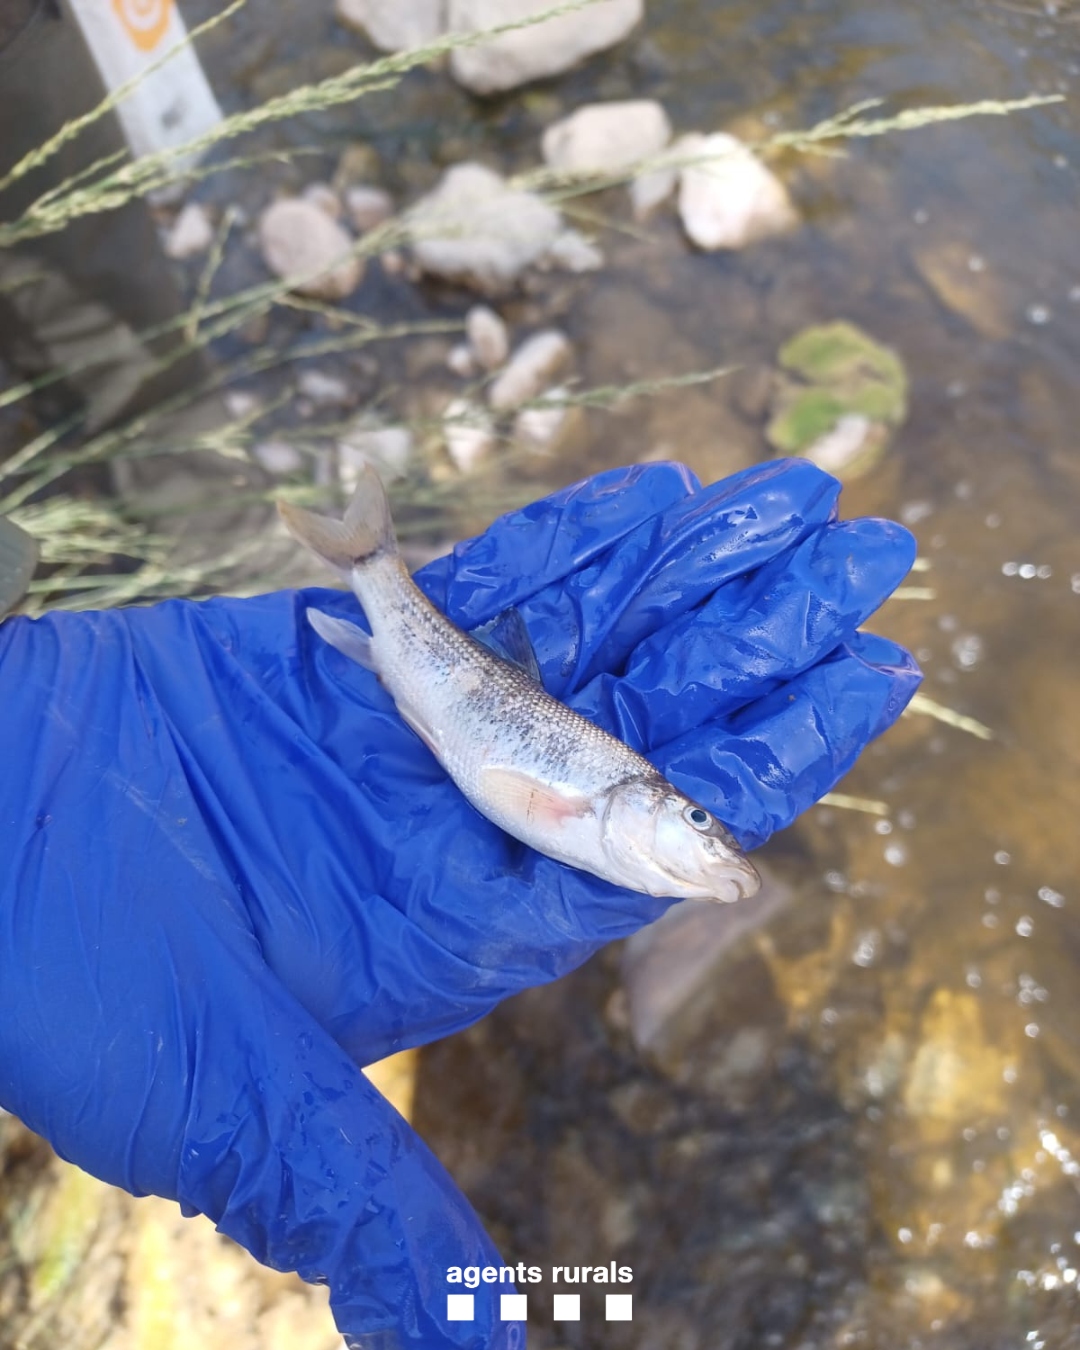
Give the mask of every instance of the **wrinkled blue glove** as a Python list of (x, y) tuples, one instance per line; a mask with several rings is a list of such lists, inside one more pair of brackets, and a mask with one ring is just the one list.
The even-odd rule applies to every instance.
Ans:
[[(157, 1192), (207, 1216), (264, 1262), (330, 1284), (335, 1319), (352, 1347), (521, 1347), (525, 1328), (497, 1320), (497, 1299), (477, 1297), (475, 1322), (446, 1322), (446, 1267), (501, 1263), (467, 1203), (426, 1148), (360, 1073), (358, 1066), (467, 1026), (510, 994), (573, 969), (601, 945), (656, 918), (669, 903), (620, 889), (525, 849), (473, 811), (397, 713), (375, 677), (320, 641), (304, 619), (309, 604), (353, 618), (359, 609), (349, 593), (313, 590), (6, 622), (0, 628), (0, 858), (0, 1102), (85, 1170), (136, 1193)], [(918, 684), (917, 668), (901, 648), (855, 631), (908, 571), (915, 548), (906, 530), (881, 521), (834, 522), (839, 484), (802, 460), (761, 465), (704, 490), (683, 467), (658, 464), (606, 473), (508, 516), (419, 574), (429, 596), (467, 629), (516, 604), (532, 635), (548, 690), (631, 743), (752, 847), (791, 821), (838, 780), (869, 740), (893, 722)]]

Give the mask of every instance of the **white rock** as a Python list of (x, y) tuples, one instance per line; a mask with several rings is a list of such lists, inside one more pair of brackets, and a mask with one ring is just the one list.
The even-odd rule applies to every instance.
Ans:
[(536, 195), (511, 188), (500, 175), (480, 164), (466, 163), (450, 168), (434, 191), (416, 202), (406, 217), (413, 237), (413, 251), (421, 268), (429, 273), (469, 285), (489, 295), (509, 290), (522, 272), (546, 253), (562, 229), (559, 213)]
[(224, 393), (223, 400), (227, 412), (230, 418), (236, 420), (242, 420), (253, 416), (261, 406), (261, 402), (257, 396), (246, 390), (228, 390)]
[(447, 451), (452, 461), (461, 472), (467, 473), (491, 453), (496, 443), (496, 436), (489, 416), (482, 407), (466, 399), (456, 399), (449, 404), (444, 413), (444, 437)]
[(164, 250), (170, 258), (182, 260), (206, 251), (214, 240), (214, 228), (207, 210), (198, 203), (190, 202), (182, 208), (165, 235)]
[[(455, 50), (450, 57), (451, 72), (458, 81), (476, 93), (487, 94), (505, 90), (567, 70), (585, 58), (622, 41), (644, 15), (644, 0), (602, 0), (587, 8), (504, 34), (475, 47)], [(478, 32), (535, 16), (553, 7), (549, 0), (448, 0), (448, 27), (451, 32)]]
[(556, 238), (545, 256), (544, 262), (551, 266), (577, 274), (600, 270), (604, 264), (604, 255), (597, 245), (588, 239), (576, 229), (567, 229)]
[(552, 454), (570, 428), (575, 413), (580, 412), (577, 407), (566, 402), (569, 392), (565, 387), (558, 387), (546, 392), (536, 405), (520, 411), (515, 419), (513, 431), (514, 440), (521, 445), (537, 453)]
[(406, 427), (374, 425), (369, 417), (361, 416), (336, 444), (339, 480), (345, 492), (350, 495), (355, 491), (361, 470), (366, 466), (374, 467), (384, 482), (405, 476), (413, 449), (412, 434)]
[(340, 377), (328, 374), (317, 369), (305, 369), (299, 375), (297, 381), (298, 392), (309, 400), (317, 407), (337, 407), (346, 406), (353, 401), (348, 384)]
[(679, 173), (674, 167), (662, 166), (637, 176), (630, 185), (631, 204), (634, 217), (639, 221), (645, 220), (652, 212), (673, 194), (678, 184)]
[(722, 132), (698, 139), (682, 137), (681, 146), (708, 161), (686, 166), (680, 172), (679, 212), (685, 229), (694, 243), (706, 250), (740, 248), (763, 237), (788, 230), (796, 224), (798, 218), (782, 183), (752, 152), (734, 137)]
[(252, 453), (257, 462), (268, 472), (276, 476), (284, 476), (298, 472), (303, 467), (304, 458), (300, 452), (289, 443), (279, 440), (270, 440), (253, 445)]
[(308, 201), (293, 198), (275, 201), (262, 214), (259, 221), (259, 238), (263, 258), (270, 270), (282, 278), (298, 278), (294, 288), (300, 294), (327, 300), (339, 300), (348, 296), (359, 284), (364, 271), (361, 259), (345, 256), (353, 246), (350, 236), (318, 207)]
[(340, 220), (342, 216), (342, 202), (334, 190), (328, 183), (316, 182), (308, 185), (303, 189), (302, 199), (311, 203), (317, 207), (333, 220)]
[(510, 348), (507, 326), (499, 315), (487, 306), (474, 306), (466, 316), (466, 333), (472, 354), (481, 368), (490, 371), (497, 369), (506, 362)]
[(345, 206), (352, 224), (358, 231), (367, 231), (377, 227), (393, 216), (394, 212), (393, 200), (388, 192), (378, 187), (366, 185), (357, 185), (346, 190), (345, 197)]
[(537, 397), (568, 362), (572, 354), (572, 347), (567, 337), (557, 330), (543, 330), (526, 340), (513, 355), (505, 368), (491, 386), (488, 397), (490, 406), (497, 411), (511, 410)]
[(473, 348), (466, 343), (454, 345), (447, 355), (446, 360), (447, 367), (455, 374), (464, 379), (469, 379), (475, 376), (478, 368)]
[(863, 414), (849, 412), (839, 417), (833, 427), (814, 441), (803, 453), (807, 459), (825, 471), (840, 476), (865, 452), (882, 443), (886, 434), (886, 429)]
[(374, 45), (385, 51), (393, 52), (425, 45), (433, 41), (445, 31), (445, 0), (336, 0), (335, 9), (336, 16), (342, 23), (366, 33)]
[(671, 126), (663, 107), (654, 100), (631, 100), (584, 106), (547, 129), (542, 140), (543, 157), (549, 166), (562, 172), (581, 175), (617, 173), (637, 162), (657, 155), (671, 140)]

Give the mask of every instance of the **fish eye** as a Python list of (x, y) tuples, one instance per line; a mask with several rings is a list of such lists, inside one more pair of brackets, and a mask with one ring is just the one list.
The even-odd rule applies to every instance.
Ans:
[(687, 819), (694, 825), (698, 827), (703, 827), (708, 825), (710, 821), (710, 817), (706, 811), (698, 807), (692, 807), (686, 813)]

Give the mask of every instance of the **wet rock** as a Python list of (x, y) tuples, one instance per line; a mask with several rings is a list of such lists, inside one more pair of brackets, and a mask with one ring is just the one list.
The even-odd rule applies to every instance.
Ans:
[(416, 203), (406, 215), (413, 238), (413, 250), (421, 270), (493, 295), (510, 290), (523, 271), (546, 254), (562, 230), (560, 214), (534, 194), (511, 188), (500, 175), (478, 163), (465, 163), (449, 169), (435, 190)]
[(385, 482), (405, 476), (413, 449), (413, 439), (410, 431), (406, 427), (377, 425), (368, 417), (360, 417), (336, 445), (339, 479), (344, 490), (350, 494), (355, 490), (360, 472), (367, 466), (374, 467)]
[(968, 993), (942, 989), (935, 991), (920, 1023), (921, 1039), (910, 1066), (902, 1097), (907, 1113), (925, 1123), (952, 1128), (976, 1118), (1003, 1113), (1009, 1101), (1005, 1071), (1014, 1060), (1007, 1048), (994, 1043), (988, 1032), (978, 998)]
[(354, 228), (361, 232), (376, 228), (394, 215), (394, 204), (390, 194), (383, 189), (370, 185), (357, 185), (347, 189), (345, 193), (345, 208), (350, 221)]
[(981, 335), (995, 341), (1007, 338), (1016, 325), (1000, 279), (972, 249), (959, 241), (928, 241), (912, 250), (912, 258), (919, 275), (942, 305), (959, 315)]
[(298, 293), (315, 298), (333, 301), (344, 299), (354, 291), (362, 279), (364, 268), (360, 259), (346, 256), (353, 245), (350, 236), (317, 206), (302, 199), (283, 199), (273, 203), (263, 212), (259, 222), (259, 239), (263, 258), (268, 268), (280, 278), (297, 278), (293, 287)]
[(369, 142), (357, 141), (349, 145), (342, 152), (335, 170), (332, 185), (337, 192), (344, 193), (349, 187), (366, 185), (367, 181), (379, 175), (379, 154)]
[(489, 405), (497, 411), (512, 410), (537, 397), (552, 380), (570, 361), (572, 348), (568, 338), (558, 330), (550, 329), (535, 334), (524, 342), (513, 355), (505, 368), (492, 385), (489, 392)]
[(810, 455), (831, 472), (854, 478), (872, 466), (885, 451), (890, 433), (906, 416), (907, 376), (899, 356), (850, 323), (841, 321), (806, 329), (782, 347), (778, 358), (784, 372), (774, 389), (773, 414), (766, 433), (771, 444), (780, 452)]
[(254, 459), (269, 473), (275, 476), (287, 476), (298, 472), (304, 467), (304, 458), (300, 451), (287, 442), (277, 439), (271, 439), (254, 445), (252, 452)]
[(204, 252), (210, 247), (214, 237), (214, 228), (209, 214), (200, 203), (190, 202), (183, 207), (166, 233), (163, 247), (168, 257), (178, 260), (183, 260)]
[(628, 939), (623, 954), (623, 982), (628, 996), (632, 1037), (640, 1050), (653, 1051), (687, 1035), (688, 1013), (713, 984), (718, 966), (741, 939), (762, 926), (791, 900), (789, 888), (763, 871), (763, 887), (756, 898), (733, 905), (688, 901), (672, 906), (663, 917)]
[(505, 323), (500, 316), (487, 306), (474, 306), (466, 316), (466, 334), (472, 354), (481, 368), (488, 371), (496, 370), (506, 362), (510, 349), (509, 334)]
[(433, 41), (445, 31), (445, 0), (336, 0), (335, 13), (339, 21), (366, 34), (374, 45), (387, 52), (394, 52), (425, 45)]
[(480, 462), (489, 456), (496, 444), (496, 436), (489, 414), (481, 406), (466, 399), (455, 399), (446, 409), (444, 415), (444, 438), (448, 454), (455, 466), (463, 473), (471, 472)]
[(347, 406), (354, 401), (347, 382), (339, 376), (331, 375), (317, 369), (305, 369), (298, 375), (297, 388), (299, 393), (317, 407), (342, 407)]
[(742, 248), (762, 238), (787, 231), (799, 222), (784, 185), (745, 145), (726, 133), (680, 139), (681, 152), (703, 162), (685, 165), (680, 171), (679, 212), (686, 232), (697, 246), (706, 250)]
[[(466, 87), (479, 94), (491, 94), (565, 71), (584, 59), (623, 40), (643, 17), (645, 0), (602, 0), (587, 8), (511, 32), (504, 33), (483, 44), (451, 53), (450, 66), (453, 76)], [(553, 7), (545, 0), (448, 0), (449, 29), (453, 32), (477, 32), (540, 14)]]
[(256, 395), (247, 390), (236, 390), (230, 389), (223, 394), (223, 402), (228, 415), (231, 419), (242, 420), (253, 417), (262, 405)]
[(859, 413), (848, 413), (841, 416), (830, 430), (813, 442), (804, 452), (805, 457), (825, 471), (835, 476), (846, 479), (856, 478), (877, 463), (887, 443), (889, 433), (888, 427)]
[(580, 420), (581, 408), (567, 402), (569, 391), (564, 388), (556, 388), (546, 392), (534, 406), (521, 410), (515, 419), (513, 433), (515, 442), (524, 448), (538, 454), (554, 454), (568, 438), (576, 422)]
[(609, 103), (586, 105), (548, 128), (542, 139), (542, 152), (547, 164), (558, 171), (575, 175), (616, 174), (637, 162), (657, 155), (671, 140), (671, 126), (663, 107), (653, 100), (629, 100)]
[(661, 165), (635, 177), (630, 186), (631, 205), (635, 220), (643, 221), (675, 192), (679, 179), (679, 169), (669, 165)]
[(446, 358), (446, 365), (455, 374), (464, 379), (472, 379), (477, 373), (478, 368), (473, 348), (466, 343), (461, 343), (451, 348)]
[(544, 259), (545, 264), (577, 274), (599, 270), (604, 264), (604, 256), (601, 250), (580, 232), (574, 229), (569, 229), (562, 232), (553, 242)]
[(343, 213), (341, 201), (334, 189), (327, 183), (317, 182), (306, 185), (302, 193), (302, 200), (309, 202), (322, 211), (332, 220), (337, 221), (341, 219)]

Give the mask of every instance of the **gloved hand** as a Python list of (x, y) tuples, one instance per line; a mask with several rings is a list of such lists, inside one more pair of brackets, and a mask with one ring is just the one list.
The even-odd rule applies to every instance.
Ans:
[[(500, 1263), (470, 1208), (432, 1156), (357, 1067), (468, 1025), (510, 994), (574, 968), (599, 946), (656, 918), (668, 903), (622, 890), (527, 850), (476, 814), (404, 723), (373, 676), (321, 642), (304, 619), (309, 604), (356, 619), (359, 607), (349, 593), (313, 590), (6, 622), (0, 627), (0, 857), (0, 1102), (85, 1170), (136, 1193), (157, 1192), (205, 1214), (265, 1263), (330, 1283), (336, 1322), (353, 1347), (510, 1347), (524, 1344), (523, 1327), (498, 1321), (498, 1300), (478, 1296), (475, 1322), (446, 1322), (446, 1267)], [(753, 846), (794, 819), (846, 771), (866, 743), (896, 719), (920, 678), (902, 649), (855, 631), (908, 571), (915, 547), (904, 529), (881, 521), (834, 522), (839, 484), (802, 460), (763, 465), (703, 490), (681, 466), (653, 465), (606, 473), (508, 516), (419, 575), (426, 592), (462, 626), (472, 627), (517, 604), (533, 637), (548, 690), (648, 754), (663, 772)]]

